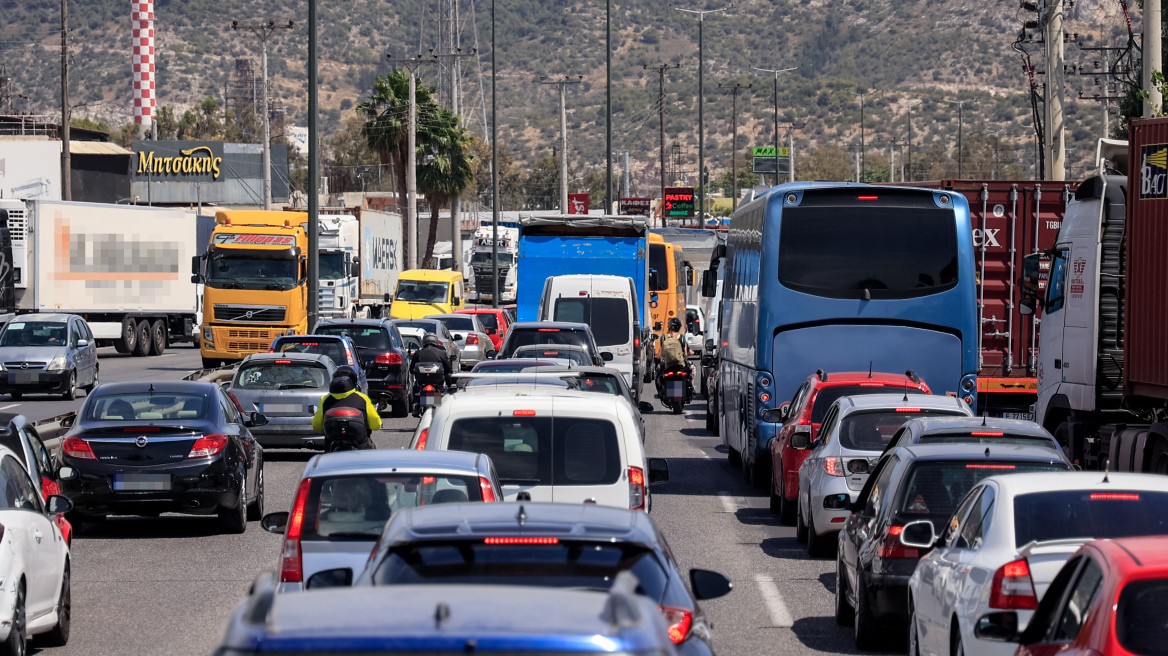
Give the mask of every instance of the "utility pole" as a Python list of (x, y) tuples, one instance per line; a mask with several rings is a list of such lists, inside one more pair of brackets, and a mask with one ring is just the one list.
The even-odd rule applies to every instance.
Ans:
[(272, 19), (266, 23), (260, 24), (241, 24), (237, 21), (232, 21), (231, 30), (247, 30), (260, 38), (262, 52), (261, 63), (262, 86), (263, 90), (261, 108), (263, 119), (263, 172), (264, 210), (272, 210), (271, 149), (267, 46), (268, 40), (276, 30), (293, 28), (293, 21), (277, 25)]
[(541, 84), (558, 86), (560, 118), (560, 210), (561, 214), (568, 214), (567, 146), (566, 95), (566, 88), (568, 84), (581, 84), (583, 76), (579, 75), (575, 77), (567, 76), (557, 79), (541, 77)]
[[(912, 133), (911, 111), (913, 106), (919, 105), (922, 101), (901, 100), (896, 103), (905, 107), (907, 111), (908, 135), (906, 143), (907, 151), (907, 156), (902, 161), (902, 165), (907, 164), (907, 173), (909, 179), (914, 179), (914, 175), (912, 169), (911, 155)], [(902, 172), (902, 183), (905, 179), (904, 175)]]
[[(440, 61), (448, 58), (452, 60), (450, 67), (449, 84), (451, 112), (461, 119), (460, 59), (477, 55), (477, 49), (472, 49), (470, 53), (462, 53), (461, 48), (456, 47), (450, 52), (434, 56)], [(456, 195), (451, 201), (451, 238), (452, 250), (451, 271), (462, 271), (461, 212), (461, 195)], [(450, 31), (452, 43), (457, 43), (457, 19), (458, 9), (457, 0), (453, 1), (453, 17)]]
[(895, 160), (896, 140), (894, 139), (889, 141), (889, 182), (891, 183), (895, 182)]
[(795, 151), (793, 134), (796, 127), (793, 123), (788, 131), (789, 163), (789, 177), (788, 182), (794, 182), (796, 178), (795, 167)]
[(492, 189), (492, 308), (499, 308), (498, 257), (498, 227), (500, 215), (498, 169), (497, 157), (498, 151), (497, 127), (498, 123), (497, 108), (497, 96), (496, 17), (496, 0), (491, 0), (491, 167)]
[[(775, 185), (779, 185), (779, 165), (780, 153), (779, 145), (780, 141), (778, 103), (778, 78), (780, 73), (795, 71), (798, 67), (782, 69), (768, 69), (752, 66), (751, 68), (758, 71), (772, 73), (774, 78), (773, 100), (774, 128), (775, 166)], [(793, 137), (789, 152), (789, 182), (794, 180), (793, 166)]]
[(1147, 93), (1143, 102), (1143, 117), (1148, 118), (1155, 116), (1156, 112), (1163, 111), (1163, 96), (1152, 80), (1152, 71), (1159, 71), (1163, 74), (1162, 53), (1162, 29), (1161, 0), (1143, 0), (1143, 15), (1142, 28), (1143, 32), (1142, 45), (1143, 50), (1142, 87)]
[(623, 152), (624, 158), (623, 182), (624, 196), (629, 197), (631, 196), (630, 189), (631, 184), (630, 173), (630, 153), (627, 151)]
[[(1044, 146), (1046, 153), (1047, 168), (1049, 179), (1061, 181), (1066, 179), (1065, 162), (1066, 153), (1065, 142), (1065, 123), (1063, 106), (1064, 86), (1064, 0), (1044, 0), (1040, 10), (1044, 30), (1043, 37), (1045, 52), (1046, 82), (1045, 99), (1046, 128), (1045, 133), (1047, 142)], [(1145, 50), (1145, 62), (1148, 54)]]
[(859, 157), (860, 173), (856, 182), (862, 182), (866, 168), (865, 153), (865, 101), (866, 95), (871, 95), (871, 91), (865, 92), (856, 92), (855, 96), (859, 97), (861, 106), (861, 133)]
[(706, 207), (705, 206), (705, 177), (704, 154), (704, 16), (708, 13), (725, 12), (728, 8), (722, 8), (710, 10), (693, 10), (674, 7), (675, 10), (698, 15), (699, 21), (699, 69), (698, 73), (699, 103), (698, 141), (699, 149), (698, 178), (698, 209), (699, 225), (704, 225)]
[(946, 103), (958, 105), (959, 111), (959, 122), (958, 145), (958, 162), (959, 166), (958, 173), (958, 179), (963, 179), (963, 104), (968, 101), (961, 100), (955, 101), (949, 100), (945, 100)]
[[(387, 62), (405, 68), (409, 74), (409, 87), (407, 131), (407, 159), (405, 175), (407, 204), (407, 218), (406, 261), (408, 269), (416, 269), (418, 265), (418, 222), (417, 209), (416, 154), (417, 111), (416, 98), (416, 71), (421, 64), (432, 63), (437, 59), (424, 59), (419, 56), (412, 58), (395, 59), (387, 55)], [(462, 257), (460, 252), (457, 256)]]
[(319, 161), (318, 106), (319, 91), (318, 78), (318, 31), (317, 0), (308, 0), (308, 127), (308, 177), (305, 191), (308, 197), (308, 262), (307, 301), (308, 323), (310, 330), (315, 326), (319, 312), (319, 238), (318, 231), (319, 209)]
[[(743, 86), (736, 82), (733, 86), (719, 84), (719, 88), (725, 88), (732, 96), (732, 199), (732, 211), (736, 211), (739, 185), (738, 186), (737, 163), (738, 132), (737, 115), (737, 100), (739, 93), (743, 90), (747, 90), (752, 89), (753, 85)], [(777, 165), (776, 167), (776, 177), (777, 175)]]
[(61, 186), (62, 200), (71, 201), (71, 158), (70, 131), (71, 113), (69, 84), (68, 0), (61, 0), (61, 124), (59, 133), (62, 141), (61, 170)]
[(662, 223), (664, 224), (663, 206), (664, 202), (664, 190), (667, 185), (666, 176), (665, 124), (664, 119), (665, 100), (664, 87), (665, 72), (671, 68), (677, 69), (680, 65), (664, 63), (656, 66), (643, 65), (643, 70), (657, 70), (659, 77), (659, 93), (658, 104), (660, 147), (660, 195), (662, 206), (658, 210), (662, 217)]
[(613, 162), (612, 157), (613, 153), (612, 136), (612, 78), (611, 73), (612, 63), (611, 24), (612, 0), (606, 0), (606, 36), (605, 40), (606, 48), (606, 104), (606, 190), (604, 214), (613, 213), (612, 207), (613, 193)]

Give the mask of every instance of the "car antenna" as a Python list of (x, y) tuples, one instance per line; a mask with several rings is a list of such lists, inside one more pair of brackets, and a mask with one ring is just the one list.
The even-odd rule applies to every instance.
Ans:
[(987, 425), (986, 421), (987, 421), (986, 417), (988, 416), (988, 412), (983, 412), (983, 422), (982, 427), (986, 427)]
[(152, 383), (150, 383), (148, 388), (148, 392), (151, 394), (152, 394), (156, 391), (155, 390)]
[(986, 457), (990, 457), (990, 448), (987, 446), (985, 450), (984, 454)]
[(873, 378), (872, 377), (873, 371), (873, 362), (874, 361), (870, 360), (869, 375), (869, 379)]
[(903, 402), (908, 402), (907, 393), (907, 379), (904, 384), (904, 395), (902, 401)]
[(1104, 477), (1100, 483), (1109, 483), (1109, 464), (1110, 466), (1109, 459), (1105, 467)]
[(517, 521), (520, 527), (524, 526), (527, 520), (527, 515), (524, 506), (520, 504), (519, 510), (516, 516)]
[(451, 613), (450, 607), (445, 603), (439, 602), (436, 607), (434, 616), (435, 624), (435, 628), (441, 628), (442, 623), (450, 617)]

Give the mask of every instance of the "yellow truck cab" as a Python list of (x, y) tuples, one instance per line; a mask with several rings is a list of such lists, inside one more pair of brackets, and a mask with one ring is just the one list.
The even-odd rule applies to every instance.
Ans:
[(276, 336), (307, 333), (307, 213), (299, 212), (239, 210), (218, 212), (209, 247), (205, 255), (195, 258), (194, 271), (197, 281), (204, 283), (203, 322), (201, 329), (200, 349), (204, 367), (217, 366), (223, 362), (238, 361), (250, 354), (267, 351)]
[(416, 269), (402, 272), (398, 279), (393, 301), (390, 308), (390, 317), (397, 319), (414, 319), (436, 314), (450, 314), (465, 307), (464, 275), (460, 272), (447, 270)]

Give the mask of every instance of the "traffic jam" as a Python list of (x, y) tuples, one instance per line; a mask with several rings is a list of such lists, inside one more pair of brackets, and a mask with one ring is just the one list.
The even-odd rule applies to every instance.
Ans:
[[(193, 312), (169, 300), (137, 312), (53, 301), (70, 273), (48, 270), (29, 280), (0, 334), (0, 392), (12, 400), (0, 413), (0, 637), (6, 654), (74, 648), (132, 653), (94, 625), (132, 633), (103, 608), (100, 578), (124, 565), (145, 577), (174, 557), (207, 549), (238, 561), (237, 581), (187, 596), (192, 614), (210, 621), (186, 643), (154, 649), (217, 654), (532, 653), (709, 654), (775, 651), (890, 652), (924, 655), (1164, 654), (1168, 638), (1168, 360), (1164, 345), (1164, 187), (1168, 118), (1134, 121), (1131, 142), (1101, 142), (1096, 172), (1079, 183), (950, 181), (917, 187), (796, 182), (747, 196), (726, 229), (656, 228), (646, 216), (522, 214), (512, 226), (479, 225), (469, 268), (392, 270), (402, 258), (383, 250), (402, 236), (388, 213), (320, 216), (320, 312), (306, 325), (307, 213), (221, 210), (210, 223), (176, 213), (166, 238), (200, 300)], [(82, 204), (57, 203), (59, 213), (76, 204), (75, 237), (86, 240)], [(158, 223), (148, 208), (126, 208), (131, 220)], [(180, 235), (189, 228), (207, 246), (188, 249)], [(149, 626), (161, 636), (177, 630), (163, 619)], [(30, 201), (27, 223), (50, 212)]]

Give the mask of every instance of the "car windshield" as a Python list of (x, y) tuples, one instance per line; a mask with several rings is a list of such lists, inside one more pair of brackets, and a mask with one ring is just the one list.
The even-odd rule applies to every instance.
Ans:
[[(590, 344), (586, 333), (579, 330), (568, 330), (553, 328), (538, 329), (530, 328), (528, 329), (514, 330), (509, 334), (506, 346), (513, 352), (520, 347), (534, 345), (574, 345), (587, 349)], [(504, 353), (499, 357), (509, 357), (509, 354)]]
[(346, 355), (346, 350), (341, 342), (333, 340), (324, 341), (309, 339), (290, 340), (283, 338), (278, 340), (277, 344), (273, 347), (276, 353), (301, 353), (328, 356), (336, 366), (347, 365), (356, 365), (350, 361)]
[(274, 360), (245, 364), (240, 367), (232, 386), (247, 390), (257, 389), (270, 390), (297, 389), (315, 389), (327, 387), (330, 379), (329, 371), (325, 366), (314, 363), (308, 363), (291, 360)]
[(1122, 647), (1129, 652), (1141, 656), (1163, 656), (1168, 653), (1168, 622), (1164, 622), (1164, 609), (1168, 607), (1168, 579), (1164, 578), (1128, 582), (1121, 593), (1116, 611), (1115, 630), (1117, 639)]
[(575, 365), (592, 365), (591, 359), (583, 349), (564, 346), (533, 345), (517, 348), (511, 357), (517, 359), (538, 359), (547, 358), (568, 360)]
[(0, 337), (0, 347), (41, 346), (64, 346), (67, 342), (68, 328), (66, 322), (27, 322), (13, 321), (6, 325)]
[(487, 329), (498, 329), (498, 319), (496, 315), (491, 313), (478, 313), (477, 316), (483, 327)]
[(382, 326), (340, 325), (318, 326), (316, 333), (327, 335), (344, 335), (350, 337), (358, 349), (387, 350), (391, 347), (388, 333)]
[(1064, 471), (1068, 468), (1062, 465), (1025, 462), (981, 461), (973, 462), (957, 461), (917, 462), (908, 473), (900, 495), (899, 511), (901, 515), (915, 519), (924, 516), (947, 518), (955, 511), (957, 506), (972, 487), (986, 477), (998, 475), (1035, 472)]
[(555, 300), (553, 321), (589, 324), (597, 346), (610, 346), (631, 342), (632, 326), (629, 316), (629, 302), (623, 298), (560, 297)]
[(400, 301), (424, 303), (446, 303), (448, 298), (449, 283), (443, 282), (407, 280), (399, 279), (395, 299)]
[(318, 256), (319, 280), (337, 280), (347, 277), (347, 272), (344, 265), (344, 253), (323, 253)]
[(280, 290), (294, 288), (298, 281), (298, 262), (295, 258), (267, 259), (254, 258), (251, 254), (228, 255), (222, 254), (211, 255), (206, 268), (206, 284), (212, 287), (234, 289), (261, 289)]
[[(813, 424), (821, 424), (831, 405), (837, 400), (845, 396), (853, 396), (888, 393), (891, 391), (892, 385), (887, 386), (875, 383), (867, 385), (843, 385), (820, 388), (814, 397), (811, 420)], [(910, 388), (905, 389), (903, 385), (895, 386), (897, 393), (903, 391), (907, 394), (924, 394), (923, 390)]]
[(440, 320), (449, 330), (468, 331), (475, 331), (474, 320), (468, 316), (464, 317), (453, 317), (443, 318)]
[(919, 442), (923, 444), (965, 443), (1034, 446), (1056, 448), (1057, 444), (1053, 438), (1039, 435), (1013, 434), (1006, 431), (996, 431), (988, 428), (983, 430), (974, 429), (961, 432), (931, 433), (920, 435)]
[(302, 540), (360, 540), (373, 541), (380, 537), (386, 523), (393, 514), (401, 510), (420, 506), (482, 500), (477, 477), (442, 474), (428, 475), (421, 473), (402, 474), (373, 473), (369, 474), (327, 477), (313, 477), (305, 509)]
[(1114, 490), (1103, 492), (1088, 490), (1048, 491), (1019, 495), (1014, 498), (1014, 525), (1016, 546), (1021, 546), (1035, 540), (1053, 540), (1077, 538), (1110, 539), (1168, 534), (1168, 515), (1163, 510), (1168, 507), (1168, 493), (1160, 492)]
[(838, 433), (840, 444), (843, 448), (851, 450), (881, 452), (899, 429), (910, 419), (926, 416), (957, 416), (957, 413), (942, 411), (929, 411), (916, 408), (902, 408), (898, 410), (863, 411), (850, 413), (841, 421)]
[(638, 592), (656, 602), (661, 599), (669, 579), (667, 572), (651, 550), (639, 545), (610, 541), (571, 541), (549, 538), (550, 544), (486, 544), (487, 539), (478, 538), (453, 541), (407, 544), (390, 550), (373, 575), (374, 585), (417, 584), (437, 584), (532, 585), (545, 587), (607, 590), (621, 571), (631, 571), (639, 581)]
[(87, 419), (98, 421), (127, 421), (189, 419), (201, 419), (207, 417), (208, 409), (215, 402), (197, 394), (144, 392), (142, 393), (113, 394), (96, 397), (88, 404)]
[(501, 484), (578, 485), (614, 485), (622, 475), (620, 447), (615, 427), (611, 421), (603, 419), (563, 417), (491, 416), (458, 419), (451, 425), (447, 449), (488, 454), (496, 466)]

